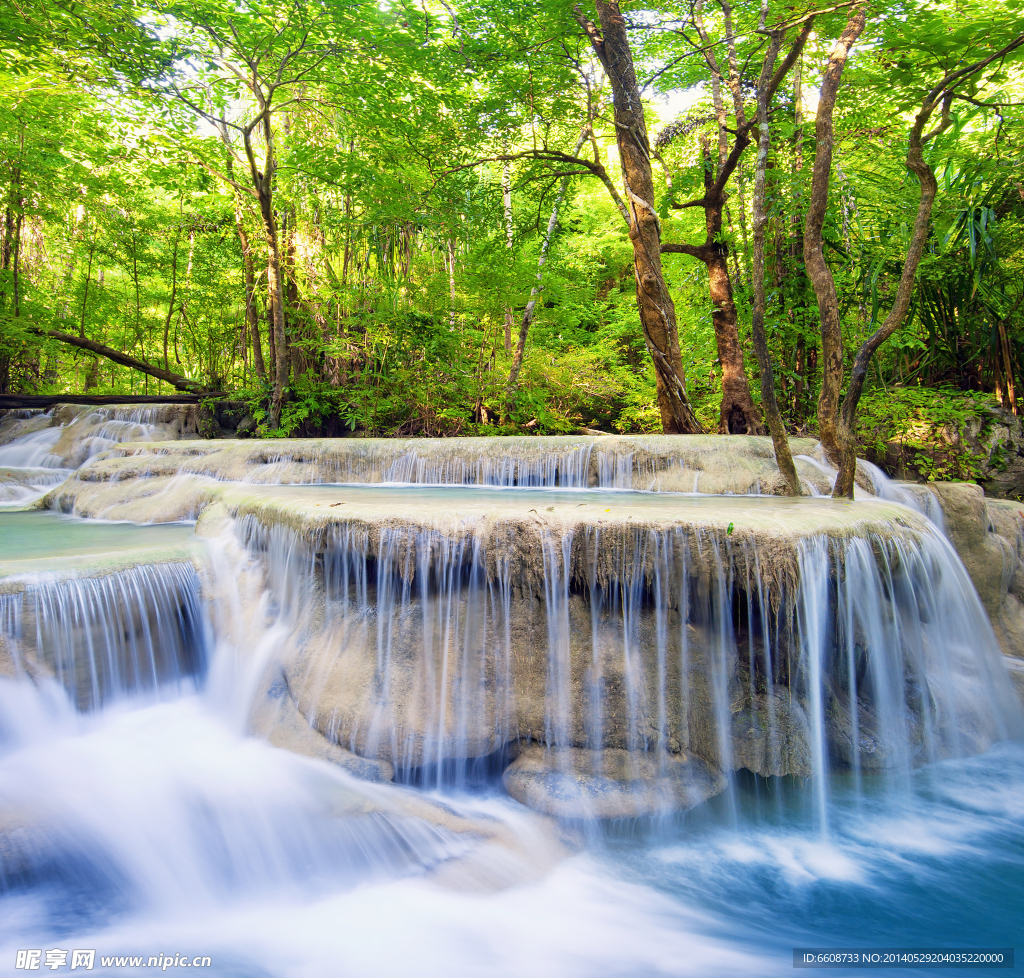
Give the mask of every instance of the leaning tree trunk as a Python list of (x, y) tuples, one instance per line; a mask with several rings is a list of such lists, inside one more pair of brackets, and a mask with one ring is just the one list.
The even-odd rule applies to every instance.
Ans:
[(818, 403), (818, 424), (820, 441), (829, 460), (838, 467), (842, 460), (838, 416), (840, 395), (844, 371), (843, 342), (837, 296), (833, 277), (823, 255), (823, 228), (828, 202), (830, 176), (834, 147), (833, 113), (844, 67), (850, 51), (865, 26), (867, 3), (862, 1), (852, 10), (844, 31), (831, 52), (821, 86), (815, 124), (816, 148), (809, 202), (804, 231), (804, 265), (818, 301), (822, 342), (822, 383)]
[(667, 433), (695, 433), (703, 430), (689, 403), (680, 351), (674, 304), (668, 289), (661, 263), (661, 228), (654, 204), (654, 190), (646, 123), (624, 19), (618, 4), (597, 0), (600, 32), (576, 9), (577, 19), (583, 27), (610, 80), (614, 103), (614, 119), (630, 218), (629, 234), (633, 248), (637, 303), (646, 344), (654, 363), (658, 401), (663, 430)]
[[(54, 330), (41, 329), (36, 332), (105, 358), (121, 365), (129, 367), (147, 375), (167, 382), (177, 389), (190, 393), (202, 393), (209, 389), (202, 384), (144, 361), (141, 361), (110, 347), (92, 340)], [(87, 379), (86, 387), (95, 386), (95, 378), (91, 385)]]

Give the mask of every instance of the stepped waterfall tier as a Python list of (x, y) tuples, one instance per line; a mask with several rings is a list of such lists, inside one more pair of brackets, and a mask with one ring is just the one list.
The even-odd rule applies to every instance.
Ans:
[(9, 412), (0, 425), (0, 929), (0, 959), (28, 948), (93, 948), (100, 956), (210, 958), (212, 973), (228, 975), (757, 975), (789, 973), (795, 947), (1009, 947), (1019, 933), (1024, 775), (1024, 511), (966, 484), (904, 485), (863, 464), (854, 502), (824, 499), (835, 476), (813, 441), (792, 441), (804, 496), (784, 498), (769, 440), (751, 437), (604, 437), (404, 440), (204, 440), (192, 405)]

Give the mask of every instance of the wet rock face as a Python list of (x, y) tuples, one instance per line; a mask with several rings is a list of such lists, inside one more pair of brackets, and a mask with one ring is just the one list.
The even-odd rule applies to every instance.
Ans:
[[(678, 516), (637, 523), (626, 510), (598, 521), (554, 510), (542, 515), (523, 501), (474, 523), (469, 509), (428, 516), (411, 509), (365, 516), (353, 496), (330, 505), (262, 490), (250, 496), (223, 495), (221, 504), (261, 565), (290, 635), (279, 651), (284, 681), (299, 713), (323, 741), (365, 759), (394, 767), (398, 781), (417, 780), (417, 771), (463, 771), (477, 759), (512, 762), (505, 779), (511, 793), (541, 810), (568, 818), (619, 817), (663, 811), (711, 790), (722, 772), (744, 768), (762, 776), (817, 777), (834, 768), (906, 776), (917, 763), (979, 750), (1003, 736), (1020, 714), (974, 591), (948, 545), (934, 532), (887, 523), (816, 532), (789, 522), (787, 504), (765, 501), (749, 524), (702, 511), (688, 526)], [(861, 510), (822, 501), (820, 519), (850, 518)]]
[[(1016, 716), (982, 608), (948, 546), (914, 512), (888, 503), (635, 493), (610, 503), (607, 494), (579, 493), (567, 500), (461, 488), (295, 485), (336, 481), (607, 487), (735, 493), (775, 492), (770, 442), (754, 438), (638, 438), (397, 441), (202, 441), (167, 417), (149, 419), (174, 431), (171, 442), (116, 442), (48, 496), (53, 507), (108, 519), (170, 520), (216, 512), (235, 527), (265, 579), (267, 607), (286, 627), (276, 652), (281, 686), (259, 729), (276, 745), (337, 764), (364, 779), (411, 781), (425, 770), (464, 772), (475, 759), (509, 765), (504, 779), (512, 795), (560, 818), (629, 817), (689, 806), (720, 789), (724, 772), (744, 768), (763, 776), (821, 777), (834, 767), (902, 776), (923, 760), (982, 749), (1006, 733)], [(1004, 643), (1024, 649), (1024, 549), (1015, 514), (984, 499), (975, 487), (939, 487), (920, 491), (943, 501), (950, 534)], [(70, 415), (59, 437), (69, 459), (91, 439)], [(821, 489), (825, 474), (805, 460), (800, 473)], [(141, 615), (131, 635), (140, 636), (155, 619)]]
[(1007, 656), (1024, 659), (1024, 504), (1004, 500), (986, 499), (982, 487), (969, 483), (933, 483), (929, 488), (940, 500), (945, 515), (947, 536), (959, 555), (984, 606), (1003, 652)]
[[(718, 704), (709, 678), (715, 645), (713, 630), (687, 626), (686, 650), (681, 649), (678, 609), (664, 613), (660, 641), (655, 609), (636, 607), (627, 620), (606, 608), (593, 609), (586, 593), (570, 593), (563, 609), (550, 616), (542, 595), (523, 590), (444, 594), (411, 599), (390, 608), (370, 586), (365, 609), (351, 607), (341, 616), (336, 605), (307, 609), (314, 625), (297, 636), (285, 664), (285, 681), (300, 710), (323, 736), (362, 756), (396, 766), (405, 780), (417, 769), (455, 758), (479, 758), (509, 750), (512, 743), (556, 741), (576, 747), (644, 752), (661, 749), (675, 754), (693, 748), (719, 766), (723, 761), (717, 730), (720, 718), (744, 749), (735, 753), (734, 764), (765, 775), (808, 774), (806, 727), (791, 719), (802, 711), (746, 698), (737, 656), (727, 653), (720, 665), (727, 675), (724, 682), (742, 708), (734, 715), (724, 700)], [(738, 729), (747, 719), (761, 731), (757, 748)]]
[[(733, 766), (737, 769), (745, 769), (764, 777), (785, 776), (810, 777), (813, 771), (811, 752), (811, 730), (806, 714), (800, 703), (783, 691), (775, 690), (770, 697), (764, 694), (745, 699), (742, 708), (732, 714), (731, 725)], [(845, 726), (831, 737), (833, 741), (844, 734)]]
[(261, 691), (250, 717), (251, 731), (265, 737), (271, 745), (314, 759), (327, 761), (336, 765), (361, 780), (382, 783), (391, 782), (395, 776), (391, 763), (361, 757), (327, 739), (308, 723), (298, 711), (283, 676), (276, 676), (272, 674), (265, 690)]
[(727, 783), (727, 779), (696, 756), (658, 752), (644, 753), (619, 749), (587, 750), (576, 748), (546, 749), (531, 745), (503, 773), (503, 784), (511, 796), (531, 808), (564, 819), (596, 818), (616, 819), (658, 815), (693, 808), (722, 791)]
[(52, 419), (47, 412), (39, 410), (2, 410), (0, 414), (0, 446), (6, 445), (15, 440), (40, 431), (52, 425)]

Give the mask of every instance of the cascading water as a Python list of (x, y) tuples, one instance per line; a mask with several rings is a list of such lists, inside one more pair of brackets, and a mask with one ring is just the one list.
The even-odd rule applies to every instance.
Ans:
[(159, 409), (112, 406), (82, 410), (8, 412), (0, 420), (0, 504), (23, 506), (37, 499), (52, 487), (64, 481), (73, 470), (95, 456), (122, 442), (152, 441), (160, 433), (165, 433), (165, 428), (158, 424)]
[[(430, 773), (441, 784), (462, 785), (483, 762), (506, 764), (532, 743), (548, 750), (557, 767), (567, 749), (626, 751), (654, 770), (690, 751), (724, 772), (743, 767), (763, 776), (810, 776), (824, 820), (828, 777), (833, 770), (880, 775), (896, 784), (905, 783), (915, 765), (979, 751), (1020, 731), (1020, 712), (983, 610), (948, 543), (934, 531), (857, 538), (810, 536), (782, 555), (712, 529), (586, 528), (539, 535), (537, 562), (514, 558), (518, 544), (507, 527), (447, 536), (437, 530), (384, 526), (377, 537), (357, 524), (335, 523), (307, 538), (292, 528), (246, 516), (235, 531), (265, 561), (268, 586), (291, 625), (279, 654), (288, 687), (301, 711), (327, 738), (363, 756), (389, 761), (402, 781)], [(564, 495), (520, 494), (520, 504), (562, 501)], [(547, 810), (566, 812), (565, 790)], [(613, 503), (617, 497), (574, 494), (578, 498)]]
[(202, 674), (205, 656), (204, 624), (200, 606), (200, 585), (195, 569), (188, 563), (145, 564), (105, 576), (48, 580), (27, 580), (23, 591), (0, 595), (0, 618), (17, 662), (30, 653), (50, 670), (80, 709), (95, 709), (111, 699), (156, 690), (168, 682), (177, 684)]
[[(646, 459), (594, 443), (589, 455), (497, 467), (491, 457), (443, 468), (374, 469), (391, 481), (489, 481), (492, 487), (265, 485), (274, 471), (295, 483), (295, 460), (265, 458), (264, 478), (206, 470), (197, 528), (89, 522), (48, 513), (0, 513), (0, 961), (12, 965), (20, 948), (95, 948), (97, 974), (133, 974), (153, 956), (211, 957), (210, 973), (228, 975), (627, 976), (790, 973), (793, 946), (1008, 946), (1018, 931), (1024, 896), (1018, 865), (1024, 851), (1022, 716), (987, 618), (961, 562), (939, 529), (902, 505), (630, 492)], [(136, 509), (157, 520), (175, 516), (157, 474)], [(136, 458), (158, 468), (159, 453), (121, 458), (119, 449), (88, 464), (81, 475)], [(140, 966), (101, 964), (110, 956), (142, 957)], [(692, 491), (692, 458), (679, 467)]]

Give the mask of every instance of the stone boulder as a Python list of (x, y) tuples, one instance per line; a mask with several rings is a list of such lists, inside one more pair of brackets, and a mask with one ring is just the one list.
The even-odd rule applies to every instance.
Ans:
[(503, 783), (512, 797), (533, 809), (562, 819), (615, 819), (657, 815), (693, 808), (725, 789), (726, 778), (695, 755), (630, 751), (619, 749), (590, 750), (579, 748), (561, 748), (546, 750), (537, 744), (526, 748), (503, 773)]

